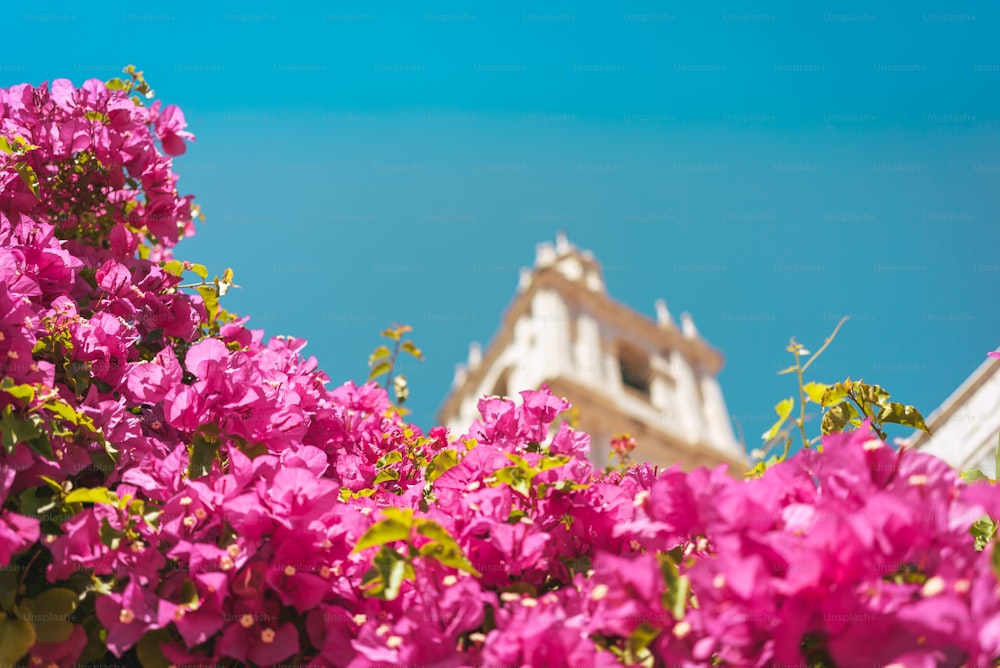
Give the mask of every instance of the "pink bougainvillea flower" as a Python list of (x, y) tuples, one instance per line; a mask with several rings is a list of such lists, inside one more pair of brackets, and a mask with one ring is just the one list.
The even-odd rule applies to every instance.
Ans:
[(183, 113), (177, 105), (168, 105), (160, 111), (160, 102), (156, 101), (153, 106), (152, 110), (157, 135), (161, 141), (165, 154), (172, 156), (179, 156), (186, 152), (185, 140), (194, 141), (194, 135), (184, 130), (186, 123)]
[[(11, 557), (25, 549), (35, 542), (39, 536), (40, 528), (39, 521), (34, 518), (28, 517), (6, 510), (0, 510), (0, 566), (5, 566), (10, 563)], [(0, 507), (2, 507), (15, 480), (16, 470), (0, 464)]]
[(151, 590), (130, 581), (120, 594), (111, 594), (98, 597), (96, 604), (97, 617), (107, 630), (106, 646), (117, 657), (121, 657), (123, 653), (136, 644), (145, 632), (159, 628), (158, 614), (159, 600)]

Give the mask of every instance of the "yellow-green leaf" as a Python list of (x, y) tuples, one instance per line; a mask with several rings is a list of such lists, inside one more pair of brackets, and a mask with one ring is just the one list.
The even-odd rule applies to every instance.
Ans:
[(36, 641), (35, 627), (29, 622), (23, 619), (0, 616), (0, 666), (12, 666), (22, 658)]
[(388, 361), (383, 361), (376, 364), (371, 370), (369, 374), (369, 380), (372, 380), (377, 377), (390, 371), (392, 367)]
[(191, 443), (188, 448), (189, 454), (189, 475), (191, 479), (197, 479), (211, 472), (213, 465), (217, 459), (221, 443), (220, 431), (218, 425), (211, 423), (199, 426), (192, 436)]
[(815, 382), (810, 382), (805, 384), (803, 388), (809, 400), (821, 405), (823, 396), (829, 386), (824, 384)]
[(35, 388), (29, 384), (15, 384), (13, 378), (5, 377), (0, 384), (0, 389), (14, 397), (26, 403), (30, 403), (34, 401), (36, 396)]
[(790, 397), (779, 402), (774, 409), (780, 418), (762, 435), (762, 439), (766, 442), (774, 438), (779, 432), (782, 426), (791, 413), (794, 407), (794, 399)]
[(219, 310), (219, 292), (215, 285), (205, 285), (196, 287), (203, 300), (210, 322), (214, 322), (218, 316)]
[(930, 431), (925, 423), (924, 418), (915, 407), (892, 402), (883, 408), (879, 415), (879, 420), (885, 423), (892, 423), (907, 426), (929, 433)]
[(83, 488), (77, 489), (71, 492), (65, 497), (64, 502), (68, 504), (75, 503), (96, 503), (108, 505), (119, 506), (119, 501), (117, 496), (106, 488), (100, 487), (98, 488)]
[(172, 642), (173, 638), (168, 630), (160, 629), (145, 634), (140, 640), (136, 647), (136, 652), (142, 668), (167, 668), (172, 665), (170, 661), (163, 656), (162, 643)]
[(418, 348), (410, 341), (406, 341), (402, 343), (401, 348), (404, 351), (410, 354), (419, 360), (423, 360), (423, 355), (419, 348)]
[(410, 535), (410, 525), (395, 519), (386, 519), (374, 524), (362, 537), (351, 553), (357, 553), (369, 548), (400, 540), (407, 540)]
[(162, 266), (163, 270), (178, 277), (182, 276), (183, 272), (183, 262), (176, 260), (166, 261)]
[(21, 616), (33, 624), (36, 634), (36, 642), (51, 643), (66, 642), (73, 630), (73, 625), (69, 618), (75, 610), (78, 602), (78, 597), (75, 591), (64, 588), (54, 588), (44, 590), (36, 596), (25, 600), (21, 602)]
[(377, 474), (373, 481), (373, 484), (380, 484), (380, 483), (399, 479), (399, 473), (393, 469), (384, 469)]
[(373, 366), (376, 362), (382, 359), (390, 356), (391, 352), (387, 346), (382, 345), (376, 348), (370, 356), (369, 359), (369, 367)]
[(459, 462), (456, 450), (448, 449), (440, 452), (433, 457), (426, 470), (426, 479), (430, 482), (434, 482), (444, 473), (451, 468), (458, 465)]
[(776, 405), (774, 409), (781, 419), (784, 420), (790, 415), (794, 407), (794, 399), (790, 397), (784, 400), (783, 400)]
[(40, 185), (36, 174), (32, 167), (26, 163), (21, 162), (13, 164), (13, 167), (18, 173), (25, 184), (37, 199), (40, 199)]

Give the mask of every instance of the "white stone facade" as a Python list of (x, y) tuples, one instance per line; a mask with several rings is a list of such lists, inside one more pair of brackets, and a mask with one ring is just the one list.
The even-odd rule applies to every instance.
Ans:
[(737, 476), (747, 467), (745, 449), (735, 440), (722, 392), (716, 379), (724, 358), (700, 337), (689, 315), (683, 314), (678, 329), (662, 299), (656, 303), (656, 322), (608, 297), (600, 266), (590, 251), (579, 251), (561, 234), (556, 243), (537, 246), (535, 268), (521, 272), (517, 295), (508, 308), (499, 331), (485, 351), (473, 343), (466, 363), (457, 366), (452, 389), (439, 414), (440, 423), (463, 432), (477, 415), (478, 399), (489, 394), (518, 398), (517, 392), (547, 383), (554, 394), (567, 398), (580, 411), (580, 428), (592, 435), (592, 459), (599, 467), (607, 464), (611, 436), (629, 431), (639, 443), (633, 458), (664, 466), (680, 463), (685, 469), (726, 462)]
[(907, 441), (911, 447), (939, 457), (958, 470), (978, 469), (991, 478), (996, 478), (995, 456), (1000, 432), (1000, 360), (988, 357), (972, 374), (941, 406), (928, 416), (927, 423), (932, 435), (921, 432)]

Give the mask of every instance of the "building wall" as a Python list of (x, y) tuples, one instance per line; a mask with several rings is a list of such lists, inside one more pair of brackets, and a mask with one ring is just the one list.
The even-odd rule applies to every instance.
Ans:
[[(658, 304), (658, 324), (634, 311), (622, 307), (605, 294), (599, 267), (591, 254), (579, 253), (562, 238), (556, 246), (540, 245), (534, 274), (522, 272), (520, 291), (484, 361), (480, 349), (474, 344), (467, 364), (458, 368), (453, 392), (459, 396), (458, 407), (440, 416), (446, 426), (462, 432), (478, 415), (477, 404), (480, 397), (501, 392), (518, 400), (517, 391), (548, 383), (554, 393), (568, 399), (580, 411), (580, 428), (592, 435), (592, 460), (599, 466), (607, 465), (610, 437), (627, 431), (640, 443), (633, 458), (665, 466), (680, 462), (686, 469), (726, 461), (740, 469), (747, 457), (734, 437), (724, 399), (713, 371), (704, 365), (706, 358), (717, 366), (721, 359), (698, 337), (689, 318), (685, 320), (683, 336), (666, 314), (665, 304)], [(641, 390), (623, 383), (622, 360), (634, 356), (648, 386)], [(702, 361), (690, 356), (694, 350)]]
[(910, 440), (913, 446), (923, 452), (936, 455), (958, 470), (979, 469), (992, 478), (996, 476), (995, 455), (1000, 433), (1000, 361), (991, 358), (982, 364), (956, 392), (928, 417), (927, 423), (932, 432), (931, 436), (922, 434)]

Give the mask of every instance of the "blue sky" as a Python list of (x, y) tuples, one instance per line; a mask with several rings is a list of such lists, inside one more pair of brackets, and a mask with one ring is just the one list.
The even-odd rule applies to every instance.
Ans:
[(720, 379), (730, 408), (753, 443), (771, 420), (773, 403), (793, 393), (793, 380), (774, 373), (791, 362), (784, 349), (792, 335), (815, 350), (843, 314), (854, 316), (812, 373), (818, 382), (863, 377), (929, 414), (1000, 342), (1000, 214), (1000, 12), (993, 3), (600, 3), (174, 3), (153, 10), (105, 2), (97, 12), (69, 3), (6, 12), (8, 35), (44, 34), (44, 48), (6, 49), (0, 61), (0, 84), (114, 76), (129, 62), (142, 68), (162, 101), (181, 105), (198, 140), (175, 162), (183, 192), (195, 194), (209, 220), (176, 253), (220, 272), (231, 265), (241, 286), (224, 304), (269, 333), (302, 336), (335, 383), (363, 376), (380, 329), (394, 321), (411, 324), (427, 363), (408, 365), (415, 423), (428, 427), (471, 340), (489, 341), (516, 289), (518, 267), (532, 264), (535, 245), (566, 229), (572, 242), (597, 254), (612, 296), (652, 316), (654, 299), (664, 297), (674, 313), (690, 310), (702, 334), (728, 357)]

